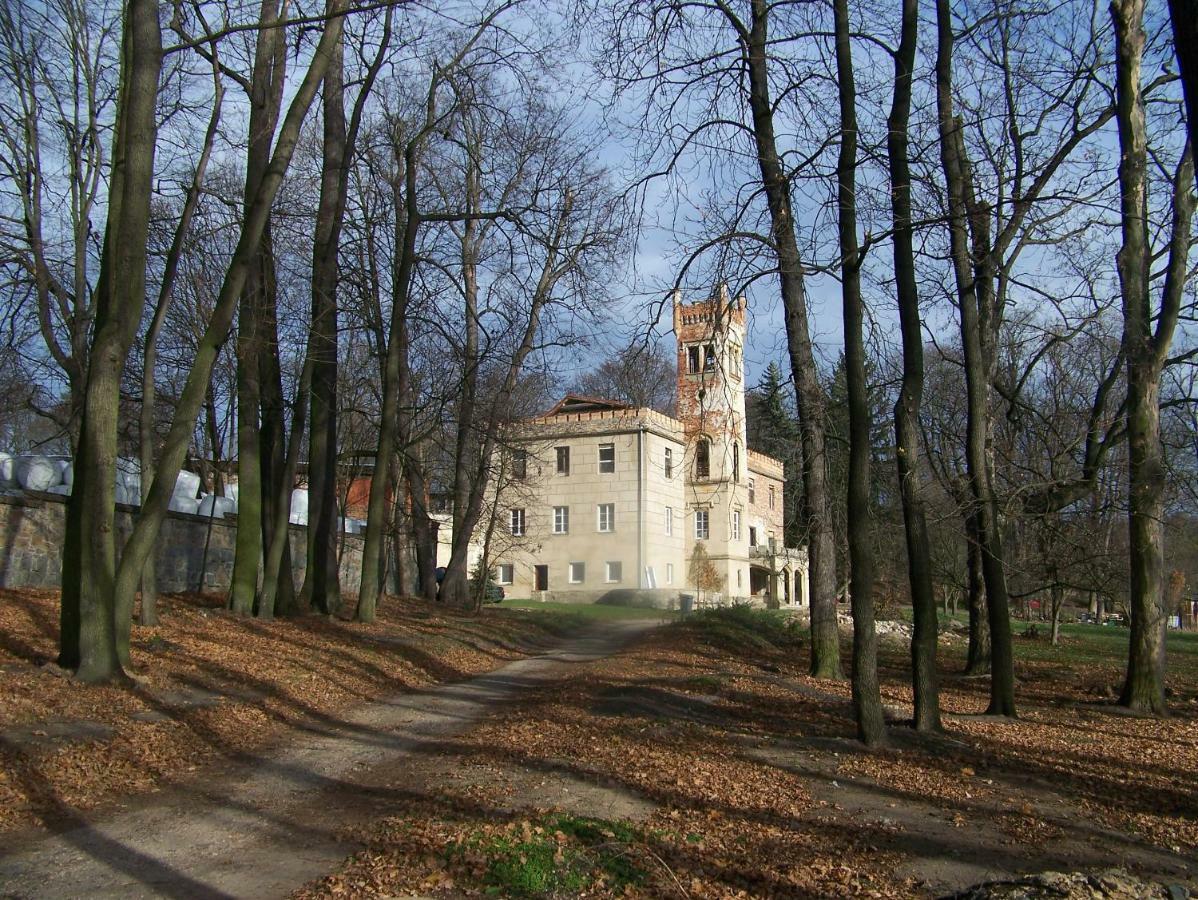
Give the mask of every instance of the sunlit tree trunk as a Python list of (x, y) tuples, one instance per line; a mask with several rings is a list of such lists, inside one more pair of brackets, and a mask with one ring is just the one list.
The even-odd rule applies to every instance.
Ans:
[[(95, 331), (90, 352), (73, 491), (68, 504), (63, 550), (62, 599), (59, 665), (75, 670), (81, 681), (98, 682), (116, 678), (121, 672), (118, 644), (131, 625), (132, 601), (124, 609), (116, 600), (115, 480), (121, 377), (143, 312), (148, 234), (157, 132), (156, 104), (162, 61), (162, 47), (157, 4), (148, 0), (128, 0), (124, 10), (120, 88), (114, 134), (107, 218), (97, 291)], [(140, 562), (133, 577), (130, 599), (144, 567)]]
[(918, 35), (918, 0), (903, 0), (901, 39), (895, 58), (895, 85), (888, 123), (887, 144), (891, 184), (891, 201), (894, 224), (894, 265), (903, 347), (902, 381), (895, 407), (896, 460), (902, 502), (914, 626), (911, 648), (915, 723), (917, 731), (940, 730), (939, 687), (936, 665), (938, 627), (922, 479), (920, 417), (924, 382), (923, 335), (914, 257), (909, 159), (909, 126), (912, 86)]
[(881, 701), (877, 664), (877, 641), (874, 606), (875, 568), (870, 505), (872, 426), (863, 329), (864, 315), (860, 270), (862, 258), (857, 236), (856, 178), (858, 133), (856, 95), (847, 0), (833, 0), (837, 80), (840, 115), (840, 149), (837, 162), (838, 220), (845, 347), (845, 364), (849, 421), (849, 463), (846, 513), (854, 639), (851, 670), (851, 686), (858, 736), (868, 747), (882, 745), (886, 739), (886, 727)]

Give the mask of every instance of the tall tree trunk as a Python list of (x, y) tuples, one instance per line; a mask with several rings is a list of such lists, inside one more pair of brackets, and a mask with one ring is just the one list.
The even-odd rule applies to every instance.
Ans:
[(990, 647), (988, 617), (985, 590), (981, 567), (981, 556), (976, 515), (971, 512), (964, 515), (969, 621), (969, 638), (965, 675), (981, 675), (990, 672)]
[(1198, 0), (1169, 0), (1175, 48), (1185, 101), (1189, 140), (1192, 147), (1198, 147)]
[[(941, 158), (947, 185), (950, 249), (957, 289), (967, 390), (967, 423), (966, 458), (971, 495), (976, 514), (991, 638), (991, 685), (989, 714), (1015, 716), (1013, 656), (1000, 515), (992, 479), (992, 462), (989, 449), (992, 355), (987, 355), (984, 315), (989, 303), (979, 292), (992, 290), (992, 278), (979, 280), (969, 243), (971, 173), (967, 161), (961, 123), (953, 114), (952, 81), (953, 33), (949, 0), (937, 0), (938, 45), (936, 67), (937, 97)], [(976, 233), (975, 243), (982, 243)]]
[(419, 144), (425, 132), (409, 141), (403, 150), (399, 173), (392, 182), (396, 223), (392, 286), (393, 295), (383, 376), (383, 393), (378, 444), (375, 456), (376, 464), (370, 486), (366, 532), (363, 545), (358, 617), (365, 621), (373, 620), (380, 593), (389, 477), (389, 467), (379, 462), (389, 459), (395, 451), (397, 429), (387, 424), (398, 422), (402, 413), (400, 407), (410, 377), (408, 359), (408, 308), (420, 218), (416, 193)]
[(894, 410), (896, 443), (896, 460), (902, 502), (914, 627), (911, 647), (915, 729), (922, 731), (940, 730), (939, 687), (936, 665), (938, 629), (921, 468), (920, 419), (924, 379), (923, 338), (913, 243), (909, 157), (909, 125), (914, 63), (918, 37), (918, 0), (903, 0), (901, 39), (895, 58), (895, 85), (888, 123), (887, 146), (891, 185), (891, 202), (894, 225), (894, 265), (903, 347), (902, 382)]
[(337, 312), (339, 221), (342, 204), (340, 193), (347, 148), (343, 76), (343, 49), (340, 44), (323, 86), (323, 161), (312, 264), (312, 389), (309, 440), (309, 507), (307, 587), (311, 604), (325, 615), (336, 613), (341, 603), (339, 576), (336, 554), (339, 514), (337, 499), (337, 360), (338, 351)]
[(1173, 177), (1169, 243), (1160, 311), (1155, 327), (1150, 295), (1152, 255), (1148, 219), (1148, 151), (1140, 70), (1144, 51), (1143, 0), (1115, 0), (1110, 4), (1116, 39), (1116, 113), (1121, 151), (1118, 175), (1121, 200), (1122, 243), (1117, 255), (1124, 324), (1123, 349), (1126, 357), (1129, 494), (1130, 641), (1128, 666), (1120, 702), (1132, 710), (1162, 715), (1166, 709), (1164, 690), (1166, 609), (1162, 529), (1165, 507), (1165, 473), (1159, 414), (1160, 379), (1179, 315), (1186, 278), (1195, 202), (1192, 147), (1188, 142)]
[[(295, 479), (295, 467), (289, 465), (291, 456), (298, 459), (298, 450), (292, 452), (287, 443), (286, 415), (279, 355), (277, 300), (272, 230), (268, 221), (263, 237), (261, 255), (265, 263), (263, 315), (259, 325), (265, 351), (259, 355), (262, 422), (260, 434), (260, 451), (262, 467), (262, 523), (263, 560), (262, 583), (255, 612), (259, 618), (271, 619), (277, 608), (289, 610), (296, 605), (290, 548), (287, 532), (290, 507), (290, 495)], [(309, 374), (303, 370), (297, 392), (297, 404), (302, 406), (306, 400), (303, 392), (305, 376)], [(302, 419), (299, 431), (292, 425), (295, 443), (302, 434)]]
[(115, 593), (118, 626), (124, 625), (117, 641), (118, 652), (127, 660), (130, 616), (140, 573), (154, 547), (179, 472), (188, 451), (217, 356), (229, 333), (237, 303), (249, 273), (258, 256), (259, 245), (275, 197), (290, 164), (304, 121), (330, 58), (330, 42), (338, 39), (342, 25), (345, 0), (328, 0), (326, 7), (329, 16), (307, 70), (296, 89), (278, 133), (274, 152), (254, 200), (250, 205), (211, 316), (195, 350), (195, 358), (183, 386), (159, 462), (159, 472), (126, 545), (117, 571)]
[(769, 10), (766, 0), (752, 0), (751, 27), (742, 37), (749, 87), (749, 96), (759, 168), (771, 219), (771, 235), (776, 248), (787, 337), (787, 346), (795, 385), (801, 437), (804, 494), (801, 510), (801, 526), (808, 539), (811, 604), (812, 676), (842, 678), (837, 617), (835, 551), (827, 483), (825, 443), (825, 399), (818, 375), (809, 327), (802, 259), (797, 243), (789, 182), (778, 152), (773, 119), (774, 109), (769, 90), (767, 21)]
[[(264, 326), (273, 298), (266, 295), (273, 280), (273, 260), (261, 245), (239, 302), (236, 348), (237, 352), (236, 396), (237, 416), (238, 523), (229, 604), (231, 610), (248, 616), (253, 610), (258, 590), (263, 555), (263, 464), (259, 435), (262, 398), (260, 355), (268, 351)], [(246, 212), (256, 196), (271, 156), (271, 150), (280, 114), (286, 63), (285, 30), (276, 26), (279, 12), (277, 0), (263, 0), (260, 8), (259, 27), (251, 85), (248, 150), (244, 201)]]
[(886, 731), (877, 668), (877, 642), (874, 607), (875, 563), (870, 524), (873, 516), (870, 507), (872, 427), (863, 332), (864, 314), (860, 274), (862, 259), (857, 237), (856, 182), (858, 131), (855, 84), (847, 0), (833, 0), (837, 78), (840, 115), (840, 147), (837, 164), (838, 215), (845, 349), (845, 372), (848, 400), (849, 432), (849, 462), (846, 513), (854, 639), (851, 670), (851, 690), (859, 740), (871, 747), (885, 743)]
[(291, 615), (300, 611), (292, 570), (289, 533), (290, 499), (296, 476), (310, 389), (312, 364), (309, 350), (306, 354), (298, 385), (291, 426), (291, 436), (285, 457), (281, 462), (281, 472), (276, 482), (276, 492), (272, 504), (273, 521), (268, 532), (263, 582), (258, 611), (259, 618), (270, 619), (276, 614)]
[(93, 683), (117, 677), (121, 672), (120, 636), (131, 628), (132, 596), (145, 563), (138, 564), (126, 608), (116, 601), (115, 475), (121, 377), (143, 310), (148, 235), (157, 131), (156, 104), (162, 61), (162, 47), (158, 5), (150, 0), (128, 0), (124, 10), (121, 70), (108, 199), (108, 211), (97, 291), (95, 329), (88, 368), (73, 493), (68, 504), (63, 553), (59, 665), (75, 670), (79, 679)]

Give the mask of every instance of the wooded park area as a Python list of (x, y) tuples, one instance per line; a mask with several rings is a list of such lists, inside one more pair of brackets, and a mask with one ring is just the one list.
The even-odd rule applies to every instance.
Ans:
[[(1194, 623), (1198, 585), (1198, 360), (1194, 150), (1198, 137), (1198, 0), (904, 0), (894, 5), (798, 0), (14, 0), (0, 9), (0, 490), (37, 457), (68, 471), (55, 661), (78, 684), (136, 686), (158, 662), (137, 636), (185, 599), (158, 595), (154, 553), (183, 482), (236, 510), (235, 555), (225, 605), (232, 616), (376, 623), (382, 604), (419, 601), (435, 615), (480, 616), (492, 561), (472, 562), (471, 542), (504, 519), (512, 423), (543, 412), (568, 390), (666, 409), (674, 395), (671, 296), (745, 296), (754, 319), (746, 346), (748, 447), (786, 462), (786, 537), (808, 552), (811, 603), (802, 656), (811, 679), (849, 685), (856, 738), (871, 750), (907, 740), (883, 703), (898, 671), (892, 655), (879, 667), (878, 621), (909, 620), (910, 725), (933, 740), (946, 731), (942, 684), (963, 674), (986, 684), (984, 714), (1014, 722), (1031, 690), (1016, 672), (1020, 640), (1042, 626), (1052, 646), (1079, 615), (1127, 641), (1113, 704), (1132, 717), (1164, 718), (1193, 685), (1172, 681), (1166, 636)], [(341, 579), (350, 486), (367, 470), (358, 583)], [(292, 566), (293, 492), (307, 490), (303, 565)], [(964, 643), (959, 660), (940, 651), (959, 609)], [(451, 546), (438, 571), (439, 512)]]

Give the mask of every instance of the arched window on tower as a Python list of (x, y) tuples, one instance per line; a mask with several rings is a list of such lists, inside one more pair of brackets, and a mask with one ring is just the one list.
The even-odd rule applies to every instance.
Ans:
[(740, 468), (740, 457), (739, 444), (734, 441), (732, 448), (732, 467), (733, 481), (739, 482)]
[(695, 464), (695, 475), (696, 479), (705, 479), (710, 477), (710, 443), (706, 438), (701, 438), (697, 443), (696, 447)]

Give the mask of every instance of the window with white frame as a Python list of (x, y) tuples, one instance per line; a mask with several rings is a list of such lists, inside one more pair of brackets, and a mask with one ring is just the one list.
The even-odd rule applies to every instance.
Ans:
[(774, 509), (775, 505), (775, 486), (770, 484), (768, 492), (768, 505), (770, 510)]
[(553, 534), (567, 534), (569, 530), (569, 506), (555, 506), (553, 509)]
[(556, 470), (559, 475), (570, 475), (570, 448), (567, 446), (560, 446), (556, 448)]
[(619, 561), (608, 561), (605, 565), (605, 580), (609, 583), (614, 583), (622, 580), (622, 563)]
[(741, 533), (741, 525), (740, 512), (736, 510), (732, 510), (731, 527), (731, 539), (739, 542)]
[(691, 346), (687, 348), (687, 371), (691, 374), (699, 373), (700, 359), (700, 348), (697, 346)]
[(709, 539), (709, 511), (704, 509), (700, 509), (695, 511), (694, 530), (695, 539), (704, 540)]
[(671, 480), (673, 472), (673, 457), (671, 448), (665, 448), (664, 453), (664, 477)]
[(597, 531), (604, 533), (614, 532), (615, 512), (615, 504), (608, 504), (599, 504), (597, 508)]
[(665, 536), (672, 536), (673, 530), (673, 508), (668, 506), (664, 509), (665, 517)]
[(569, 565), (568, 577), (571, 584), (580, 584), (584, 582), (585, 578), (585, 562), (571, 562)]
[(512, 508), (510, 511), (510, 533), (514, 536), (523, 536), (526, 532), (526, 523), (525, 510), (522, 508)]
[(497, 583), (502, 584), (512, 584), (514, 579), (514, 566), (511, 564), (501, 564), (497, 566)]
[(748, 482), (748, 501), (750, 505), (755, 504), (755, 479), (749, 477)]
[(735, 441), (732, 446), (732, 457), (733, 479), (735, 481), (739, 481), (740, 475), (740, 457), (739, 444)]
[(615, 473), (615, 444), (600, 444), (598, 451), (598, 471), (601, 473)]
[(749, 540), (749, 547), (757, 547), (757, 528), (754, 526), (750, 526), (748, 530)]
[(527, 450), (522, 448), (516, 448), (512, 454), (512, 475), (515, 480), (525, 480), (527, 477)]
[(665, 580), (666, 584), (672, 584), (674, 576), (674, 567), (672, 563), (666, 563), (666, 571)]

